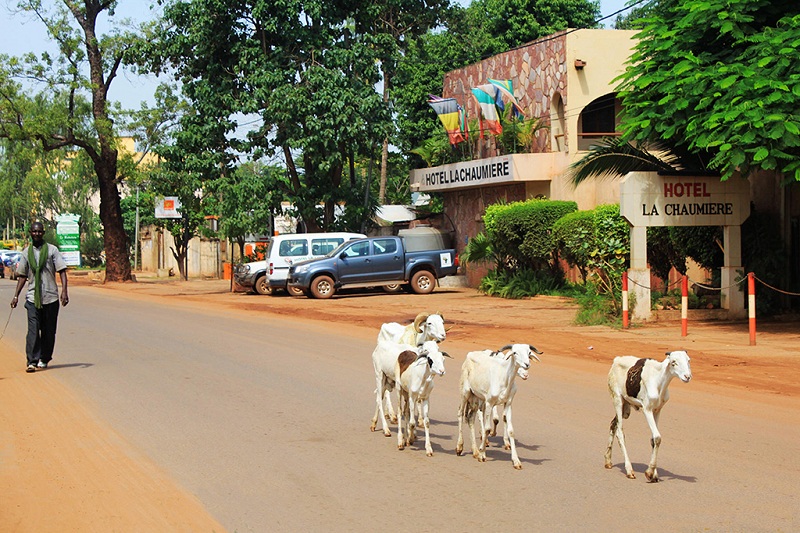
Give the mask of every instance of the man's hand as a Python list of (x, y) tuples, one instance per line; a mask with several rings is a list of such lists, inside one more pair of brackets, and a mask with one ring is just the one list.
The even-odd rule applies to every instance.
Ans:
[(62, 291), (60, 299), (61, 301), (62, 306), (65, 307), (69, 303), (69, 299), (66, 291)]
[(12, 299), (10, 304), (11, 308), (16, 308), (18, 301), (18, 297), (16, 296), (15, 295)]

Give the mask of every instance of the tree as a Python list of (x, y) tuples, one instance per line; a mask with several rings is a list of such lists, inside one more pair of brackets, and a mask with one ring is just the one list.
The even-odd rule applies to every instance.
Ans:
[[(422, 1), (418, 0), (391, 0), (383, 2), (377, 2), (367, 7), (364, 18), (365, 26), (363, 33), (374, 34), (377, 40), (382, 43), (383, 54), (380, 58), (382, 77), (382, 95), (384, 104), (389, 105), (392, 99), (391, 92), (398, 59), (405, 51), (406, 43), (438, 25), (440, 21), (439, 14), (449, 8), (449, 0)], [(388, 134), (383, 138), (381, 157), (380, 177), (378, 199), (379, 204), (385, 204), (389, 161), (389, 138)]]
[(219, 214), (221, 218), (220, 228), (224, 235), (239, 245), (240, 257), (244, 257), (245, 237), (250, 234), (263, 234), (269, 231), (273, 216), (279, 213), (281, 199), (278, 194), (273, 194), (275, 180), (286, 174), (282, 169), (248, 162), (237, 167), (233, 173), (227, 173), (212, 186), (219, 198)]
[[(126, 50), (138, 37), (134, 34), (116, 28), (108, 35), (97, 35), (98, 18), (106, 12), (113, 16), (117, 2), (113, 0), (64, 0), (49, 12), (41, 0), (27, 0), (19, 3), (20, 8), (33, 14), (46, 26), (50, 36), (58, 48), (58, 54), (54, 57), (46, 53), (37, 59), (32, 53), (22, 58), (1, 57), (0, 62), (0, 136), (12, 139), (36, 140), (45, 151), (81, 149), (91, 160), (100, 196), (100, 209), (107, 263), (106, 281), (127, 281), (131, 279), (131, 268), (128, 253), (128, 243), (121, 212), (117, 170), (118, 152), (115, 143), (114, 123), (108, 99), (108, 90), (123, 64)], [(31, 94), (16, 79), (34, 80), (41, 83), (41, 91)]]
[(792, 2), (773, 2), (769, 0), (706, 0), (700, 1), (658, 0), (649, 17), (643, 20), (644, 26), (626, 71), (621, 78), (621, 94), (625, 111), (622, 124), (625, 140), (663, 142), (678, 150), (700, 156), (726, 180), (737, 172), (744, 176), (756, 170), (777, 171), (800, 181), (800, 118), (796, 115), (800, 96), (800, 66), (794, 58), (800, 39), (800, 5)]
[[(255, 158), (281, 156), (286, 164), (286, 179), (279, 183), (279, 193), (294, 205), (310, 232), (333, 227), (335, 206), (363, 196), (352, 190), (354, 158), (387, 135), (390, 115), (374, 87), (379, 78), (377, 62), (381, 56), (380, 42), (353, 29), (372, 3), (365, 0), (328, 2), (320, 0), (298, 4), (277, 4), (263, 0), (243, 2), (199, 0), (191, 2), (174, 0), (165, 4), (165, 24), (149, 51), (156, 60), (149, 66), (154, 69), (175, 68), (185, 94), (197, 111), (191, 123), (184, 123), (183, 132), (194, 139), (194, 145), (206, 144), (206, 153), (227, 168), (235, 150)], [(237, 130), (236, 114), (247, 114), (250, 130)]]

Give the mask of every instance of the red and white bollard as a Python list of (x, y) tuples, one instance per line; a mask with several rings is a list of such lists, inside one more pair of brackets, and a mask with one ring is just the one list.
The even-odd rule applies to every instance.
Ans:
[(749, 325), (750, 345), (752, 346), (756, 345), (756, 311), (755, 288), (755, 284), (754, 273), (750, 272), (748, 275), (748, 305)]
[(629, 328), (629, 313), (628, 290), (628, 276), (627, 271), (622, 273), (622, 327), (625, 329)]
[(681, 290), (682, 294), (681, 301), (681, 336), (687, 336), (688, 324), (688, 277), (685, 275), (683, 275), (681, 285)]

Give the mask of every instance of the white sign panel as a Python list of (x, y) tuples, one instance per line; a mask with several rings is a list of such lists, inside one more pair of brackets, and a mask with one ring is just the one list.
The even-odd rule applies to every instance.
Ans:
[(155, 218), (173, 218), (177, 219), (181, 218), (180, 209), (181, 205), (178, 197), (164, 197), (156, 200), (155, 214)]
[(634, 226), (732, 226), (741, 225), (750, 214), (750, 184), (746, 179), (734, 178), (727, 181), (720, 181), (719, 177), (664, 175), (660, 175), (654, 172), (634, 172), (627, 175), (621, 184), (620, 193), (620, 212)]
[(514, 178), (513, 158), (506, 156), (497, 157), (457, 163), (430, 168), (414, 170), (412, 174), (412, 184), (417, 185), (420, 191), (436, 191), (488, 185), (494, 185), (513, 182)]

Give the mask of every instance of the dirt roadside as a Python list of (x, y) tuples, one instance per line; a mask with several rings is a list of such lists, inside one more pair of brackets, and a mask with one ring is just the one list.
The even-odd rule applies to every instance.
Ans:
[[(229, 292), (229, 282), (219, 280), (186, 282), (142, 279), (137, 283), (95, 285), (84, 277), (72, 276), (70, 285), (93, 285), (98, 290), (113, 290), (135, 299), (159, 299), (177, 305), (212, 306), (221, 313), (249, 312), (290, 316), (299, 321), (336, 323), (363, 338), (373, 338), (383, 321), (410, 322), (419, 311), (442, 311), (449, 329), (447, 342), (470, 348), (497, 348), (510, 342), (528, 342), (543, 350), (546, 363), (597, 374), (601, 379), (614, 355), (631, 354), (660, 358), (666, 350), (685, 349), (690, 353), (697, 385), (713, 388), (719, 394), (750, 398), (762, 404), (800, 398), (800, 367), (798, 363), (799, 321), (760, 321), (756, 347), (749, 345), (748, 324), (690, 323), (688, 337), (681, 337), (679, 322), (651, 324), (621, 331), (603, 327), (577, 327), (572, 324), (575, 308), (566, 298), (540, 297), (528, 300), (505, 300), (489, 297), (465, 288), (440, 288), (431, 296), (373, 293), (354, 293), (327, 301), (281, 296), (269, 297)], [(44, 371), (34, 382), (24, 373), (22, 348), (0, 341), (0, 450), (0, 528), (4, 531), (225, 531), (193, 496), (186, 493), (81, 404), (80, 397)], [(44, 460), (37, 451), (45, 441), (51, 451)]]

